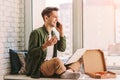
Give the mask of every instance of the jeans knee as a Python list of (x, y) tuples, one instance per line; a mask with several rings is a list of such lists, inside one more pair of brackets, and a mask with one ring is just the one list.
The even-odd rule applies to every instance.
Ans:
[(54, 58), (54, 63), (57, 65), (62, 65), (63, 64), (62, 60), (61, 60), (58, 58)]
[(61, 63), (62, 61), (58, 58), (54, 58), (54, 62)]
[(66, 67), (65, 67), (63, 62), (61, 62), (63, 61), (58, 58), (54, 58), (55, 71), (56, 74), (60, 74), (64, 72), (66, 69)]

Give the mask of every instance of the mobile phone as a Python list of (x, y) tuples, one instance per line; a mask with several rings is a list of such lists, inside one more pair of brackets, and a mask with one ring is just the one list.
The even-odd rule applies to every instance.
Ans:
[(59, 27), (60, 25), (60, 23), (58, 21), (56, 24), (56, 27)]

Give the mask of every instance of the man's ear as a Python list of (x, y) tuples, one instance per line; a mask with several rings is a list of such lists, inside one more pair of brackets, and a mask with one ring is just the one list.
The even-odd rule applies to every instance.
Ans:
[(48, 16), (44, 16), (44, 20), (47, 21), (48, 20)]

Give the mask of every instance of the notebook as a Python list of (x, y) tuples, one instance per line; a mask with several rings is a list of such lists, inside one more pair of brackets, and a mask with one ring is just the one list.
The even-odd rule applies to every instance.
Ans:
[(77, 49), (73, 55), (67, 60), (65, 60), (67, 61), (63, 63), (66, 65), (67, 65), (75, 62), (80, 59), (86, 50), (87, 49)]

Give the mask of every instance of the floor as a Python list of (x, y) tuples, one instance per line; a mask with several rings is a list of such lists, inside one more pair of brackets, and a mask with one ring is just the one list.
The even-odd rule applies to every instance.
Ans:
[[(4, 80), (99, 80), (99, 79), (95, 79), (91, 78), (88, 76), (84, 74), (82, 74), (79, 79), (68, 79), (54, 78), (40, 78), (36, 79), (28, 77), (24, 75), (8, 75), (4, 76)], [(120, 70), (109, 70), (116, 73), (117, 77), (112, 79), (102, 79), (104, 80), (120, 80)], [(100, 79), (100, 80), (101, 80), (101, 79)]]
[(76, 79), (66, 79), (54, 78), (40, 78), (36, 79), (28, 77), (24, 75), (6, 75), (4, 78), (4, 80), (78, 80)]

